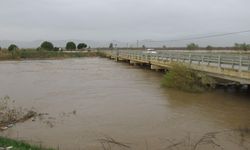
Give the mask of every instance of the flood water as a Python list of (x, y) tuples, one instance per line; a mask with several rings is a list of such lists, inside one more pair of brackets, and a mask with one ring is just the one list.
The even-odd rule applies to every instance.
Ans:
[[(130, 149), (140, 150), (151, 150), (166, 149), (171, 143), (183, 141), (187, 136), (194, 142), (208, 132), (223, 131), (243, 127), (250, 127), (250, 98), (248, 94), (244, 93), (230, 92), (221, 90), (200, 94), (188, 93), (162, 88), (160, 84), (163, 74), (133, 66), (125, 63), (118, 63), (107, 59), (99, 58), (83, 58), (79, 59), (49, 60), (7, 61), (0, 62), (0, 97), (9, 96), (11, 100), (15, 100), (16, 105), (26, 108), (32, 108), (41, 113), (49, 113), (44, 119), (20, 123), (0, 134), (8, 137), (26, 140), (32, 143), (39, 144), (50, 147), (69, 150), (77, 150), (81, 149), (92, 150), (104, 149), (101, 144), (102, 139), (113, 139), (124, 144), (129, 145)], [(230, 136), (224, 135), (218, 138), (218, 141), (223, 144), (225, 149), (237, 149), (238, 137), (234, 134), (230, 132)], [(129, 149), (128, 148), (111, 144), (112, 149)], [(211, 149), (211, 147), (205, 147), (199, 149)]]

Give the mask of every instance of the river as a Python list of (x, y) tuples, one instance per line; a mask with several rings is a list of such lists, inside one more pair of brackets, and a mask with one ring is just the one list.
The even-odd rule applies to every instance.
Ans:
[[(186, 138), (193, 143), (197, 141), (205, 134), (209, 132), (223, 131), (222, 135), (218, 135), (217, 141), (226, 149), (237, 149), (239, 139), (233, 132), (228, 136), (223, 132), (241, 127), (250, 127), (250, 96), (246, 93), (233, 92), (221, 90), (199, 94), (189, 93), (163, 88), (160, 84), (163, 74), (133, 66), (125, 63), (119, 63), (103, 58), (83, 58), (79, 59), (45, 60), (5, 61), (0, 62), (0, 97), (9, 96), (11, 100), (15, 100), (15, 105), (27, 108), (34, 108), (36, 111), (50, 114), (43, 119), (21, 123), (0, 134), (8, 137), (26, 140), (32, 143), (55, 148), (63, 149), (77, 150), (81, 149), (92, 150), (102, 149), (102, 142), (105, 147), (108, 147), (107, 141), (113, 140), (122, 143), (131, 149), (142, 150), (147, 150), (166, 149), (169, 145), (183, 141), (187, 141)], [(112, 149), (127, 149), (124, 146), (110, 143)], [(211, 146), (201, 146), (200, 149), (211, 149)]]

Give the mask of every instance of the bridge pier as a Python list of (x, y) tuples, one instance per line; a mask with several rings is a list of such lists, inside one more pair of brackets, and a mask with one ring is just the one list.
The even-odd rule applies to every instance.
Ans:
[(111, 56), (111, 59), (116, 60), (117, 60), (117, 57), (113, 56)]
[(117, 60), (120, 61), (125, 61), (127, 60), (119, 57), (118, 58)]
[(151, 64), (151, 68), (150, 66), (151, 70), (156, 70), (157, 71), (162, 70), (166, 70), (164, 68), (154, 65)]
[(133, 65), (135, 65), (140, 64), (138, 62), (131, 60), (128, 62)]
[(236, 84), (235, 86), (235, 90), (238, 91), (240, 91), (241, 90), (243, 85), (239, 84)]

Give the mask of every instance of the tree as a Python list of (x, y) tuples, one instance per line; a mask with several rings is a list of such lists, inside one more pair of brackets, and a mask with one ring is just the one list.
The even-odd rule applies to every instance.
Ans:
[(18, 49), (18, 48), (15, 44), (11, 44), (8, 48), (9, 51), (14, 51)]
[(87, 44), (83, 43), (79, 43), (77, 47), (77, 49), (83, 49), (87, 47)]
[(250, 44), (242, 43), (244, 44), (235, 43), (235, 49), (238, 50), (242, 50), (246, 51), (250, 49)]
[(238, 49), (239, 48), (239, 44), (237, 43), (235, 43), (234, 46), (235, 49)]
[(167, 48), (166, 45), (163, 45), (162, 48), (165, 49)]
[(68, 42), (66, 45), (66, 49), (69, 50), (75, 50), (76, 48), (76, 44), (75, 43), (71, 41), (72, 42)]
[(112, 49), (113, 49), (113, 43), (110, 43), (109, 48)]
[(144, 45), (141, 46), (143, 47), (141, 48), (146, 49), (146, 46)]
[(199, 48), (199, 46), (198, 45), (194, 43), (191, 43), (187, 45), (187, 49), (190, 50), (195, 50)]
[(41, 49), (48, 50), (54, 50), (54, 47), (52, 43), (47, 41), (45, 41), (41, 44), (40, 48), (41, 46)]
[(206, 48), (206, 50), (212, 50), (214, 48), (212, 46), (208, 45)]

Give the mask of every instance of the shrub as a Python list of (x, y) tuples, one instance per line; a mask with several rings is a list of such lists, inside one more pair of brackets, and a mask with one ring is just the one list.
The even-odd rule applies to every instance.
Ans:
[(61, 49), (58, 47), (54, 47), (54, 51), (59, 51)]
[(83, 43), (79, 43), (77, 47), (77, 49), (83, 49), (87, 47), (87, 44)]
[(163, 86), (171, 88), (174, 88), (179, 89), (184, 91), (195, 92), (201, 92), (207, 89), (212, 88), (213, 88), (215, 84), (215, 80), (212, 78), (207, 76), (206, 74), (192, 70), (185, 66), (180, 64), (174, 64), (169, 72), (166, 73), (162, 82)]
[(235, 44), (234, 48), (237, 50), (244, 50), (245, 51), (250, 50), (250, 44), (242, 43), (243, 44), (236, 43)]
[(110, 49), (113, 49), (113, 43), (110, 43), (109, 46)]
[(12, 146), (13, 148), (13, 150), (54, 150), (49, 148), (44, 148), (40, 146), (34, 146), (24, 142), (25, 141), (19, 141), (0, 136), (0, 147), (5, 147)]
[(53, 50), (54, 48), (53, 44), (51, 42), (45, 41), (41, 44), (40, 48), (41, 46), (41, 49), (48, 50)]
[(212, 50), (214, 48), (212, 46), (208, 45), (206, 48), (206, 50)]
[(18, 48), (15, 44), (11, 44), (8, 48), (9, 51), (14, 51), (18, 49)]
[(187, 45), (187, 49), (190, 50), (195, 50), (199, 48), (199, 46), (198, 45), (194, 43), (191, 43)]

